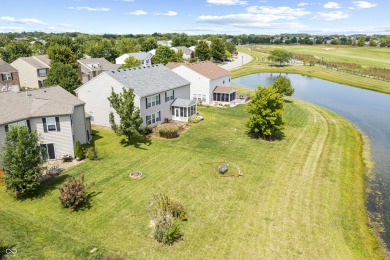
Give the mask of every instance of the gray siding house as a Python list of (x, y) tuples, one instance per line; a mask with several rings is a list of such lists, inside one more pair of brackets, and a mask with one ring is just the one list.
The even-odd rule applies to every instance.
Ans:
[(91, 58), (87, 59), (81, 59), (76, 61), (80, 64), (81, 72), (81, 79), (83, 83), (85, 83), (100, 74), (104, 71), (114, 70), (118, 69), (122, 65), (118, 64), (113, 64), (108, 61), (104, 58)]
[(105, 72), (83, 85), (76, 90), (77, 96), (86, 103), (86, 112), (90, 114), (92, 124), (110, 127), (109, 118), (109, 113), (113, 112), (118, 123), (119, 119), (107, 98), (111, 95), (112, 88), (117, 94), (121, 92), (123, 88), (133, 88), (135, 96), (134, 104), (139, 108), (143, 121), (142, 126), (152, 126), (166, 122), (172, 119), (182, 121), (187, 121), (189, 117), (196, 114), (196, 102), (190, 100), (190, 83), (180, 76), (170, 70), (163, 65), (159, 64), (158, 65), (116, 70)]
[(32, 130), (36, 130), (42, 137), (43, 144), (47, 151), (48, 159), (59, 159), (64, 155), (70, 155), (74, 158), (74, 146), (76, 141), (80, 141), (83, 144), (89, 142), (91, 137), (91, 128), (90, 119), (84, 110), (84, 102), (80, 100), (59, 86), (35, 90), (25, 92), (6, 92), (0, 93), (0, 111), (2, 111), (0, 117), (0, 145), (4, 142), (5, 135), (11, 124), (25, 125)]

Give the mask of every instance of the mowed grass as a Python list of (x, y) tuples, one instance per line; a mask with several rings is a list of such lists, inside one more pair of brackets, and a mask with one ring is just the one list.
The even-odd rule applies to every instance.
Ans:
[[(207, 107), (199, 109), (205, 120), (195, 125), (179, 138), (174, 140), (152, 139), (149, 145), (142, 144), (137, 148), (133, 146), (124, 147), (120, 143), (121, 138), (107, 130), (95, 128), (96, 144), (102, 159), (97, 162), (87, 161), (65, 172), (66, 176), (79, 176), (84, 173), (87, 183), (96, 182), (90, 190), (92, 194), (89, 207), (71, 213), (60, 206), (58, 200), (58, 189), (65, 178), (60, 177), (43, 185), (36, 197), (18, 201), (0, 187), (0, 223), (1, 237), (7, 245), (14, 245), (19, 259), (86, 259), (99, 253), (121, 256), (127, 259), (250, 259), (378, 259), (375, 240), (369, 231), (364, 204), (364, 165), (362, 161), (362, 143), (361, 136), (352, 125), (332, 112), (311, 104), (292, 99), (287, 105), (285, 119), (287, 123), (283, 140), (271, 142), (251, 139), (246, 133), (244, 123), (247, 118), (242, 106), (227, 109)], [(165, 246), (157, 243), (149, 236), (150, 230), (147, 206), (153, 193), (165, 193), (183, 203), (189, 215), (189, 220), (182, 225), (183, 239), (172, 246)], [(226, 161), (238, 165), (244, 175), (236, 178), (220, 178), (207, 162)], [(138, 169), (145, 174), (142, 180), (130, 180), (127, 174)], [(88, 253), (92, 248), (98, 248), (97, 253)]]
[[(364, 48), (344, 47), (339, 49), (344, 50), (344, 55), (337, 55), (338, 52), (330, 50), (328, 52), (320, 49), (328, 47), (308, 46), (242, 46), (238, 47), (239, 51), (252, 55), (253, 58), (251, 62), (232, 71), (233, 77), (238, 77), (255, 73), (267, 72), (290, 73), (300, 74), (315, 77), (322, 79), (331, 81), (342, 84), (380, 92), (390, 94), (390, 82), (362, 76), (325, 68), (326, 67), (318, 65), (312, 66), (291, 65), (283, 66), (271, 66), (267, 59), (268, 54), (262, 51), (267, 51), (267, 49), (280, 48), (284, 48), (297, 53), (310, 54), (317, 56), (314, 51), (330, 53), (331, 60), (341, 62), (345, 61), (365, 65), (369, 64), (365, 60), (377, 58), (378, 62), (386, 63), (390, 68), (390, 49), (382, 48)], [(345, 60), (346, 56), (350, 60)], [(382, 64), (383, 65), (378, 67), (386, 67)], [(365, 57), (364, 53), (368, 53)], [(326, 56), (318, 56), (322, 58)], [(385, 53), (380, 53), (381, 50)], [(256, 49), (260, 51), (253, 51)], [(363, 57), (360, 61), (361, 55)]]

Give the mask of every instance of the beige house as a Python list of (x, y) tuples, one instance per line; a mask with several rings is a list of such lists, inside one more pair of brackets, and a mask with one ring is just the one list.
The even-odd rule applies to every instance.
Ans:
[(91, 58), (87, 59), (81, 59), (76, 61), (80, 64), (81, 72), (81, 79), (83, 83), (85, 83), (102, 73), (102, 72), (112, 70), (116, 70), (120, 68), (121, 64), (113, 64), (105, 59), (106, 58)]
[(46, 55), (40, 55), (36, 56), (28, 57), (23, 57), (19, 58), (10, 64), (15, 68), (16, 68), (19, 73), (19, 78), (21, 86), (30, 88), (35, 89), (45, 87), (45, 81), (47, 77), (50, 66), (50, 58)]
[(27, 126), (30, 130), (36, 130), (42, 137), (43, 145), (47, 152), (47, 159), (59, 159), (65, 155), (70, 155), (74, 158), (74, 149), (76, 140), (83, 144), (89, 142), (91, 138), (91, 131), (90, 116), (85, 113), (84, 108), (85, 103), (59, 86), (53, 86), (55, 87), (33, 90), (26, 92), (6, 92), (0, 93), (0, 109), (1, 113), (0, 120), (0, 147), (10, 126), (15, 124)]
[(20, 85), (18, 71), (13, 67), (9, 64), (1, 59), (0, 60), (0, 92), (9, 91), (19, 91)]

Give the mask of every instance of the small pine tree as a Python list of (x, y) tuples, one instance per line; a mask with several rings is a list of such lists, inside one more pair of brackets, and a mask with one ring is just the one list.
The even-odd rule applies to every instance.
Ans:
[(75, 145), (75, 157), (80, 159), (81, 160), (85, 158), (84, 151), (83, 153), (82, 147), (80, 141), (77, 141)]

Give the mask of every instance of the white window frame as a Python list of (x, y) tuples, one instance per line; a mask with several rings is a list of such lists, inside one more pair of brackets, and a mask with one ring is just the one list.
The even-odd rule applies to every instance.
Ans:
[(146, 125), (150, 125), (161, 121), (161, 112), (159, 111), (157, 112), (146, 116)]
[(174, 99), (174, 90), (170, 90), (166, 92), (166, 102)]
[[(48, 132), (57, 131), (57, 128), (56, 121), (55, 117), (46, 117), (46, 122), (47, 130)], [(51, 130), (50, 127), (54, 126), (54, 130), (53, 127)], [(49, 121), (54, 121), (52, 122)]]
[(160, 105), (159, 95), (158, 94), (156, 95), (145, 98), (147, 99), (147, 108), (155, 106)]
[(12, 80), (12, 73), (3, 73), (3, 77), (4, 81), (7, 81)]
[[(41, 77), (47, 77), (47, 70), (45, 69), (38, 69), (38, 76)], [(45, 75), (44, 76), (41, 74), (41, 70), (42, 72), (43, 70)]]

